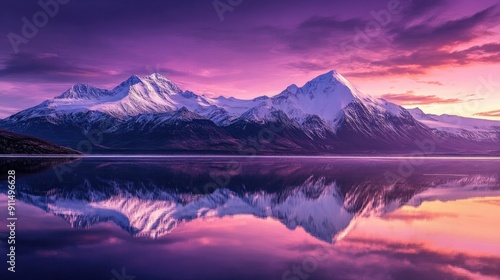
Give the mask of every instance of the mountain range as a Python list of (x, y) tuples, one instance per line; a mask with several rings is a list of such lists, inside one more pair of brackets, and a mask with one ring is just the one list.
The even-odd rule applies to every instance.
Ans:
[(87, 153), (136, 153), (141, 152), (186, 153), (275, 154), (322, 154), (409, 153), (422, 150), (423, 142), (433, 147), (423, 152), (445, 154), (500, 154), (500, 121), (493, 121), (444, 115), (440, 116), (426, 114), (419, 109), (408, 110), (396, 104), (373, 97), (359, 89), (336, 71), (331, 71), (313, 79), (301, 87), (292, 84), (279, 94), (271, 97), (263, 96), (249, 100), (222, 97), (212, 98), (182, 89), (158, 73), (144, 77), (132, 76), (110, 91), (85, 84), (77, 84), (58, 96), (0, 121), (0, 128), (39, 137)]

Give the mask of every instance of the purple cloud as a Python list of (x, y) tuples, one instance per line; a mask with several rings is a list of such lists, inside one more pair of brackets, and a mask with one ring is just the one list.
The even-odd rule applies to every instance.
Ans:
[(27, 53), (20, 53), (16, 54), (13, 54), (3, 62), (3, 66), (0, 70), (0, 78), (7, 80), (22, 80), (29, 78), (40, 79), (54, 81), (64, 81), (70, 78), (76, 79), (82, 78), (89, 79), (102, 76), (108, 74), (107, 72), (101, 69), (80, 66), (67, 62), (56, 54), (50, 53), (35, 54)]

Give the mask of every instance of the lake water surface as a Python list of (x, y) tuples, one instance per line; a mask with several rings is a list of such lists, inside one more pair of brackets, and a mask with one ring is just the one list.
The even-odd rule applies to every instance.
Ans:
[[(500, 160), (494, 159), (289, 158), (197, 157), (181, 158), (108, 158), (73, 159), (0, 159), (0, 223), (1, 279), (126, 279), (145, 280), (168, 279), (492, 279), (500, 279)], [(7, 172), (16, 169), (16, 273), (8, 272), (7, 255)]]

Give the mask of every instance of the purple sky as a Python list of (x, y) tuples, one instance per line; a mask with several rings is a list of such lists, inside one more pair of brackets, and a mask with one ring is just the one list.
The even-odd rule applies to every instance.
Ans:
[[(500, 5), (498, 0), (471, 1), (421, 0), (365, 0), (359, 1), (305, 0), (244, 0), (220, 17), (211, 0), (135, 1), (69, 0), (41, 27), (33, 38), (24, 38), (22, 43), (12, 43), (13, 34), (22, 36), (23, 16), (33, 23), (33, 15), (42, 10), (36, 0), (3, 0), (0, 4), (0, 64), (0, 118), (58, 95), (74, 83), (83, 82), (110, 89), (133, 74), (143, 75), (159, 72), (184, 88), (203, 94), (233, 96), (243, 98), (276, 94), (292, 83), (300, 85), (320, 74), (332, 69), (337, 70), (367, 92), (408, 107), (418, 106), (429, 112), (498, 118), (500, 114)], [(57, 0), (40, 0), (45, 3)]]

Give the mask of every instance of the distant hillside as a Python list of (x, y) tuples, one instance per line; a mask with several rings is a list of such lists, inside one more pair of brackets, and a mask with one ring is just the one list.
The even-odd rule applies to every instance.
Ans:
[(64, 147), (56, 145), (41, 139), (0, 129), (0, 154), (80, 154), (77, 151)]

